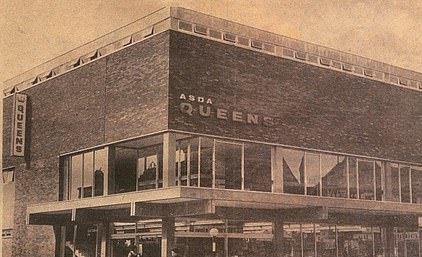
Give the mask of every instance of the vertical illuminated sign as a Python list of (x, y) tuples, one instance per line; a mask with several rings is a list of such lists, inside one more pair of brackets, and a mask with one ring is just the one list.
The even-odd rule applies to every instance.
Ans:
[(27, 102), (27, 95), (19, 93), (14, 93), (13, 115), (11, 144), (12, 148), (11, 151), (11, 155), (14, 156), (23, 157), (25, 154), (25, 132), (26, 124)]

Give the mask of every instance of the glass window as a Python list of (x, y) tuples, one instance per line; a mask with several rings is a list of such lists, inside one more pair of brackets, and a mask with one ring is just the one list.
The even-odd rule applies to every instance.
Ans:
[(301, 194), (305, 194), (304, 183), (304, 152), (295, 150), (283, 149), (283, 185), (284, 193)]
[(348, 157), (349, 171), (349, 194), (350, 198), (357, 199), (358, 197), (357, 177), (357, 159), (354, 157)]
[(83, 173), (83, 197), (92, 197), (93, 189), (93, 152), (88, 152), (83, 155), (83, 168), (84, 166)]
[(326, 154), (321, 154), (321, 168), (322, 184), (322, 188), (323, 196), (338, 197), (347, 198), (347, 158), (342, 156), (338, 156)]
[(212, 187), (212, 179), (213, 159), (213, 140), (208, 138), (205, 138), (201, 137), (200, 140), (200, 186), (203, 187)]
[(305, 153), (305, 164), (306, 170), (305, 168), (306, 180), (306, 194), (309, 195), (320, 195), (320, 158), (319, 154), (307, 153)]
[(383, 188), (384, 183), (385, 182), (383, 182), (385, 178), (384, 175), (384, 171), (382, 163), (383, 162), (377, 161), (375, 163), (375, 174), (376, 192), (376, 200), (378, 201), (382, 201), (384, 198), (384, 186)]
[(310, 224), (302, 224), (302, 228), (303, 246), (303, 256), (310, 257), (316, 256), (315, 255), (316, 242), (315, 239), (315, 224), (314, 224), (308, 223)]
[(198, 186), (198, 153), (199, 137), (190, 138), (177, 141), (176, 160), (176, 172), (177, 184), (185, 186), (189, 185), (190, 186)]
[(244, 172), (245, 190), (262, 191), (271, 192), (272, 181), (271, 180), (271, 146), (255, 144), (246, 143), (244, 147), (245, 168)]
[(12, 168), (7, 168), (2, 171), (2, 174), (3, 184), (14, 182), (14, 170), (16, 169)]
[(242, 167), (242, 144), (231, 143), (216, 141), (215, 146), (215, 188), (237, 189), (241, 189), (242, 179), (241, 171)]
[(338, 248), (339, 257), (373, 257), (373, 236), (371, 227), (354, 226), (337, 226)]
[(82, 154), (80, 154), (71, 157), (71, 198), (69, 199), (77, 199), (81, 198), (82, 190), (82, 167), (83, 169), (82, 162)]
[(122, 147), (116, 147), (115, 154), (115, 162), (114, 185), (114, 193), (121, 193), (135, 191), (136, 189), (136, 178), (137, 156), (137, 149)]
[(95, 151), (95, 157), (94, 155), (95, 163), (94, 170), (95, 168), (94, 175), (94, 194), (95, 196), (99, 196), (104, 195), (105, 181), (105, 174), (108, 174), (108, 161), (107, 150), (105, 149), (102, 149)]
[(161, 150), (161, 147), (152, 146), (150, 147), (146, 147), (138, 150), (137, 165), (136, 167), (137, 171), (138, 190), (143, 190), (152, 189), (160, 187), (160, 181), (162, 181), (162, 171), (159, 158)]
[(411, 171), (412, 191), (412, 203), (422, 204), (422, 167), (412, 167)]
[(389, 163), (389, 162), (385, 164), (385, 197), (386, 201), (389, 201), (400, 202), (400, 196), (399, 171), (398, 164), (394, 163)]
[(317, 256), (320, 257), (329, 257), (336, 256), (337, 249), (336, 238), (336, 234), (335, 225), (322, 225), (316, 224), (316, 234), (317, 252)]
[(301, 224), (289, 223), (283, 225), (283, 246), (282, 248), (283, 252), (283, 256), (294, 257), (301, 257), (302, 255), (302, 241), (301, 228)]
[(404, 202), (409, 203), (411, 199), (410, 198), (410, 167), (408, 166), (404, 166), (400, 165), (400, 174), (401, 194), (401, 202)]
[(358, 167), (359, 189), (359, 199), (370, 200), (374, 200), (374, 162), (372, 161), (358, 160)]

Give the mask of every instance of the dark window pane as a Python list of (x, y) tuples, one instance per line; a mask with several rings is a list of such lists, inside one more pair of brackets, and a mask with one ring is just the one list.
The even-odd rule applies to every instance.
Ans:
[(357, 193), (357, 159), (353, 157), (348, 157), (349, 167), (349, 190), (350, 198), (356, 199), (358, 198)]
[(371, 161), (358, 160), (358, 165), (359, 187), (359, 199), (370, 200), (374, 200), (374, 163), (375, 162)]
[(241, 183), (242, 153), (242, 145), (232, 143), (218, 142), (217, 140), (215, 147), (216, 147), (215, 152), (215, 188), (237, 189), (241, 189)]
[(412, 177), (412, 203), (422, 204), (422, 168), (420, 167), (412, 167), (411, 175)]
[(208, 138), (205, 138), (201, 137), (200, 140), (200, 186), (203, 187), (212, 187), (212, 171), (213, 151), (213, 140)]
[(401, 193), (401, 202), (404, 202), (409, 203), (410, 201), (410, 185), (409, 181), (410, 171), (410, 167), (406, 166), (401, 166), (400, 164), (400, 175)]
[(400, 200), (400, 192), (399, 177), (399, 173), (398, 164), (392, 163), (386, 163), (385, 168), (385, 197), (386, 201), (390, 201), (399, 202)]
[(271, 147), (266, 145), (253, 144), (245, 144), (244, 155), (245, 153), (245, 173), (244, 177), (245, 183), (245, 190), (259, 191), (263, 191), (270, 192), (272, 183), (271, 178)]

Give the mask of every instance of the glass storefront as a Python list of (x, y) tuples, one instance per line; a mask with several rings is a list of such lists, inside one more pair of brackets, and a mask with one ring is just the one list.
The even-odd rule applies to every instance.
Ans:
[[(392, 231), (393, 245), (391, 249), (392, 256), (387, 255), (387, 231), (386, 227), (314, 223), (295, 223), (285, 222), (282, 227), (281, 256), (286, 257), (419, 257), (422, 229), (395, 227)], [(193, 219), (178, 218), (175, 224), (175, 246), (181, 251), (180, 255), (186, 257), (270, 257), (274, 255), (273, 223), (266, 221), (221, 220)], [(112, 227), (111, 241), (113, 257), (125, 256), (128, 240), (135, 245), (143, 257), (160, 257), (161, 224), (160, 220), (148, 220), (135, 223), (114, 223)], [(216, 252), (212, 251), (212, 238), (209, 233), (211, 228), (217, 228), (219, 232), (215, 239), (216, 245)]]
[[(176, 139), (174, 152), (175, 156), (174, 174), (176, 186), (206, 187), (224, 189), (270, 192), (277, 188), (277, 193), (282, 193), (379, 201), (387, 201), (422, 204), (422, 167), (372, 159), (285, 148), (277, 146), (226, 140), (182, 134), (175, 134)], [(119, 193), (154, 189), (163, 187), (163, 135), (156, 135), (113, 145), (108, 147), (62, 157), (61, 161), (60, 192), (61, 200), (75, 199)], [(280, 159), (281, 167), (275, 168), (275, 158)], [(276, 156), (272, 156), (273, 149), (280, 153)], [(274, 177), (282, 178), (274, 182)], [(275, 172), (283, 173), (278, 176)]]

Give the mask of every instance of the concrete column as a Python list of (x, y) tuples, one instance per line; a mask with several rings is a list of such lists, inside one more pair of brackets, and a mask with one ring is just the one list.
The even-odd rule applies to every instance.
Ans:
[(171, 186), (175, 186), (176, 178), (175, 174), (176, 166), (176, 145), (175, 134), (173, 133), (168, 132), (163, 134), (163, 188), (169, 187)]
[(275, 218), (273, 222), (274, 237), (273, 238), (273, 257), (283, 257), (283, 224), (284, 224), (282, 220), (278, 218)]
[(167, 217), (162, 219), (162, 229), (161, 250), (161, 257), (171, 257), (171, 253), (170, 252), (173, 247), (174, 247), (175, 241), (175, 219), (173, 218)]
[(282, 152), (282, 148), (274, 146), (271, 149), (271, 167), (272, 177), (273, 183), (272, 192), (278, 193), (282, 193), (283, 191), (283, 165)]

